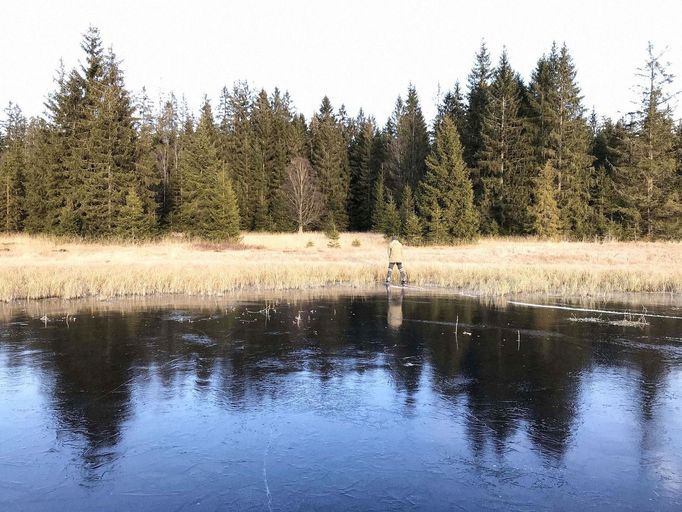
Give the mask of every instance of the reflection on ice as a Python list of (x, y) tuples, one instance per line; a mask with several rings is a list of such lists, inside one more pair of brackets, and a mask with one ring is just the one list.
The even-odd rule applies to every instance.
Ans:
[(599, 506), (645, 510), (677, 510), (682, 504), (682, 344), (678, 343), (680, 324), (676, 319), (652, 318), (643, 329), (573, 322), (569, 311), (485, 304), (466, 298), (417, 296), (409, 290), (391, 289), (383, 295), (205, 305), (173, 309), (153, 306), (123, 311), (70, 310), (71, 322), (44, 322), (31, 312), (14, 312), (0, 328), (0, 510), (47, 510), (56, 502), (68, 510), (173, 509), (336, 509), (574, 509)]

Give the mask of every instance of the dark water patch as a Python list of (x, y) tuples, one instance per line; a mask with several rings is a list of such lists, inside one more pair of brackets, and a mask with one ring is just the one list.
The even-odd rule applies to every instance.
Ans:
[[(69, 322), (40, 322), (40, 315), (18, 312), (0, 326), (0, 510), (94, 510), (576, 510), (679, 510), (682, 506), (682, 322), (653, 316), (644, 329), (571, 322), (572, 311), (521, 307), (446, 296), (433, 297), (395, 290), (386, 295), (214, 304), (121, 311), (70, 310)], [(665, 317), (671, 309), (664, 305), (650, 308)], [(609, 303), (604, 309), (619, 311), (627, 306)]]

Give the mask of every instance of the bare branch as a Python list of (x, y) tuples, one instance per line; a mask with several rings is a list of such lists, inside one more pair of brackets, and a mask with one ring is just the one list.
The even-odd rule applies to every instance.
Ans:
[(296, 157), (291, 162), (287, 168), (287, 176), (283, 188), (289, 210), (292, 216), (297, 222), (299, 232), (302, 232), (304, 228), (317, 221), (322, 215), (324, 204), (324, 198), (317, 183), (317, 179), (312, 169), (310, 162), (306, 158)]

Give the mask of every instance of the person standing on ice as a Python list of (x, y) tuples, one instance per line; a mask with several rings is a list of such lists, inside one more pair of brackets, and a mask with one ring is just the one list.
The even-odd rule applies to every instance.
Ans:
[(404, 286), (407, 284), (406, 274), (403, 267), (403, 256), (402, 245), (399, 241), (397, 236), (393, 236), (388, 246), (388, 257), (389, 261), (388, 266), (388, 270), (386, 280), (386, 286), (391, 284), (392, 273), (394, 265), (397, 265), (400, 275), (401, 281), (401, 285)]

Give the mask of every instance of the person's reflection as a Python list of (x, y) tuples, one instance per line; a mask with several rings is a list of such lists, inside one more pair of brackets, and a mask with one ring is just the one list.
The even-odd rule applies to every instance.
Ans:
[(403, 321), (403, 310), (402, 312), (403, 303), (404, 289), (400, 289), (400, 292), (394, 292), (389, 286), (387, 289), (388, 306), (387, 315), (387, 323), (390, 330), (394, 331), (398, 331), (402, 325)]

